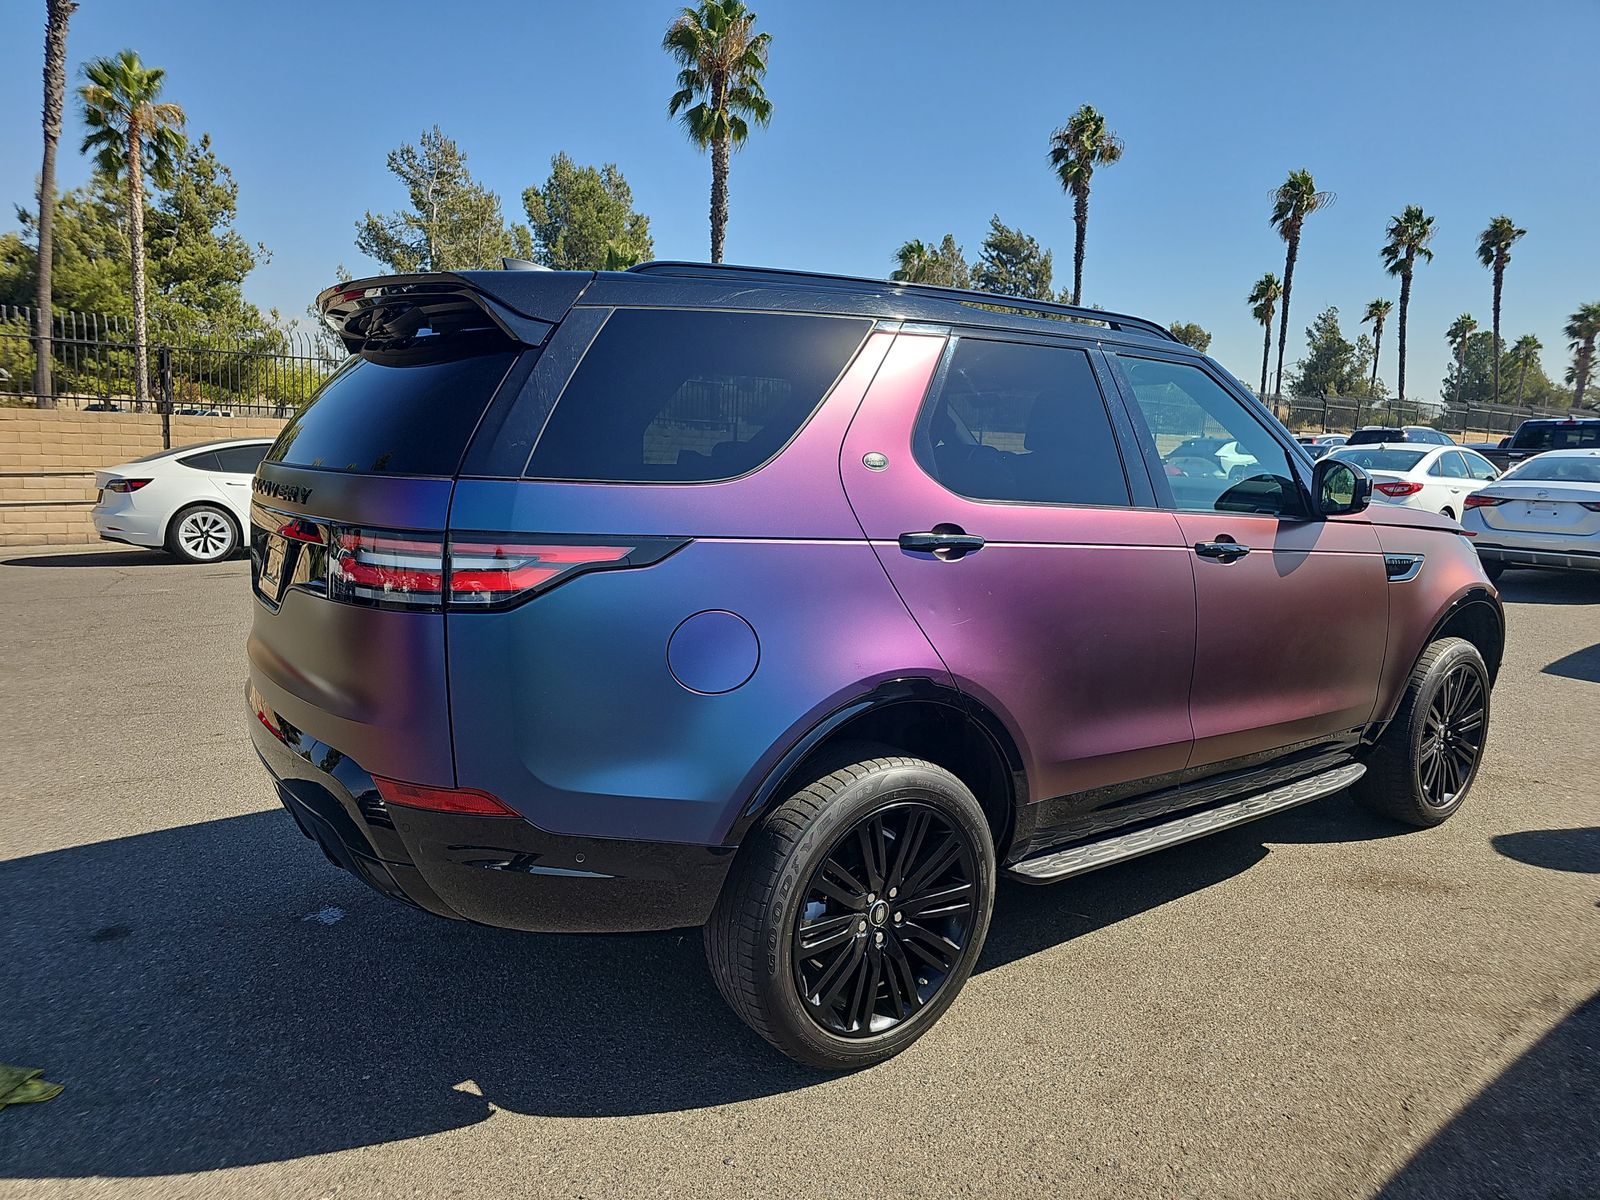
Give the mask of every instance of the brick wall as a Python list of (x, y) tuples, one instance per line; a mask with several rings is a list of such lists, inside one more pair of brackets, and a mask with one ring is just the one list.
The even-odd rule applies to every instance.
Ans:
[[(89, 515), (95, 499), (94, 471), (162, 450), (161, 417), (157, 414), (112, 413), (0, 408), (0, 546), (88, 543), (99, 540)], [(275, 436), (285, 422), (276, 418), (171, 417), (173, 447), (234, 437)]]

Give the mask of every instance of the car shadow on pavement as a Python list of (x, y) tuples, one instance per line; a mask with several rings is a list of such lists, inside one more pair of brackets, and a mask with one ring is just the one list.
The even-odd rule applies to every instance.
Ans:
[(179, 560), (164, 550), (101, 550), (81, 553), (39, 554), (0, 560), (0, 566), (57, 568), (84, 567), (114, 568), (136, 566), (180, 566)]
[(1585, 571), (1513, 570), (1503, 575), (1497, 586), (1504, 602), (1522, 604), (1600, 604), (1600, 573)]
[[(830, 1078), (788, 1062), (737, 1021), (714, 990), (696, 932), (604, 936), (520, 934), (441, 920), (376, 896), (323, 860), (277, 809), (0, 862), (6, 920), (0, 923), (0, 996), (6, 1061), (41, 1067), (67, 1090), (52, 1103), (7, 1111), (0, 1119), (0, 1178), (147, 1176), (276, 1161), (407, 1139), (473, 1125), (498, 1109), (560, 1117), (618, 1116), (699, 1108), (804, 1088)], [(1164, 852), (1159, 870), (1135, 863), (1050, 888), (1004, 885), (979, 971), (993, 969), (1239, 875), (1266, 856), (1265, 842), (1312, 841), (1339, 834), (1339, 820), (1312, 806)]]
[(1542, 673), (1588, 682), (1600, 683), (1600, 642), (1589, 647), (1574, 652), (1550, 663), (1542, 669)]
[(1600, 1069), (1600, 996), (1598, 992), (1559, 1024), (1503, 1072), (1455, 1116), (1377, 1193), (1377, 1200), (1456, 1200), (1466, 1197), (1600, 1197)]
[(1491, 844), (1497, 852), (1516, 861), (1553, 870), (1577, 873), (1600, 874), (1600, 826), (1564, 829), (1533, 830), (1499, 835), (1491, 838)]

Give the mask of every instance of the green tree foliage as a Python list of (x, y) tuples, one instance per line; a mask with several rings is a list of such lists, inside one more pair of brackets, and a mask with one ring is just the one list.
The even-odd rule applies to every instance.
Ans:
[(251, 271), (270, 257), (263, 244), (247, 242), (234, 227), (237, 211), (238, 186), (230, 169), (217, 158), (209, 134), (205, 134), (188, 148), (174, 173), (171, 187), (161, 195), (148, 214), (146, 240), (151, 264), (151, 287), (155, 309), (166, 325), (180, 324), (189, 314), (204, 314), (208, 321), (238, 328), (260, 326), (260, 314), (243, 298), (243, 282)]
[(669, 116), (678, 116), (688, 137), (699, 149), (711, 151), (710, 246), (711, 262), (722, 262), (728, 216), (728, 180), (731, 152), (746, 143), (750, 124), (767, 126), (773, 109), (763, 89), (771, 36), (753, 31), (758, 17), (738, 0), (703, 0), (698, 6), (682, 9), (663, 37), (663, 47), (681, 68), (668, 107)]
[(86, 84), (79, 90), (87, 132), (81, 150), (93, 156), (97, 169), (108, 177), (125, 179), (129, 198), (132, 297), (135, 343), (134, 393), (137, 407), (148, 398), (148, 343), (144, 224), (146, 196), (145, 176), (159, 189), (168, 186), (186, 143), (182, 131), (187, 119), (181, 106), (160, 99), (164, 89), (165, 69), (145, 66), (135, 52), (126, 49), (112, 57), (93, 60), (85, 66)]
[(1090, 192), (1095, 166), (1115, 164), (1123, 156), (1124, 144), (1118, 136), (1107, 128), (1104, 116), (1086, 103), (1078, 109), (1064, 126), (1055, 130), (1050, 139), (1049, 160), (1063, 189), (1073, 198), (1075, 230), (1073, 281), (1069, 303), (1082, 304), (1082, 283)]
[(1264, 327), (1264, 342), (1260, 386), (1257, 396), (1266, 396), (1272, 336), (1272, 327), (1276, 306), (1282, 297), (1282, 286), (1275, 273), (1267, 272), (1254, 285), (1247, 299), (1253, 318)]
[(1512, 245), (1528, 232), (1516, 226), (1508, 216), (1502, 214), (1492, 220), (1479, 236), (1478, 255), (1480, 262), (1492, 271), (1492, 330), (1495, 348), (1493, 370), (1494, 394), (1500, 395), (1500, 364), (1502, 344), (1500, 340), (1502, 295), (1505, 269), (1510, 262)]
[(1373, 351), (1372, 341), (1363, 334), (1354, 344), (1343, 336), (1338, 307), (1329, 307), (1316, 317), (1306, 331), (1308, 353), (1306, 357), (1295, 364), (1296, 370), (1290, 381), (1292, 394), (1302, 397), (1328, 396), (1345, 397), (1365, 397), (1370, 395), (1369, 372)]
[(1281, 393), (1283, 378), (1283, 362), (1289, 317), (1293, 277), (1305, 220), (1312, 214), (1335, 203), (1336, 195), (1329, 191), (1318, 191), (1310, 171), (1301, 169), (1290, 172), (1283, 183), (1271, 192), (1273, 207), (1269, 220), (1286, 245), (1285, 269), (1283, 278), (1277, 363), (1274, 379), (1274, 390)]
[(1573, 387), (1572, 408), (1583, 407), (1586, 390), (1592, 384), (1596, 363), (1596, 340), (1600, 333), (1600, 301), (1582, 304), (1572, 315), (1563, 329), (1574, 356), (1572, 365), (1566, 374), (1566, 382)]
[[(409, 207), (382, 216), (368, 211), (357, 224), (356, 247), (398, 273), (498, 268), (503, 257), (517, 255), (518, 240), (504, 222), (500, 198), (470, 176), (464, 151), (436, 125), (422, 133), (418, 144), (404, 144), (387, 155), (388, 168), (406, 188)], [(524, 230), (522, 247), (531, 245)]]
[(1387, 228), (1387, 240), (1379, 252), (1389, 273), (1401, 278), (1397, 338), (1398, 348), (1397, 391), (1399, 399), (1404, 402), (1406, 394), (1406, 368), (1409, 301), (1415, 267), (1418, 261), (1432, 261), (1433, 253), (1429, 247), (1434, 235), (1434, 217), (1427, 215), (1419, 205), (1408, 205), (1399, 215), (1391, 219)]
[(1462, 313), (1452, 324), (1446, 332), (1446, 340), (1451, 346), (1455, 357), (1457, 369), (1457, 389), (1455, 399), (1459, 405), (1460, 399), (1459, 391), (1464, 359), (1467, 352), (1469, 340), (1478, 329), (1476, 320), (1469, 313)]
[(1181, 323), (1175, 321), (1169, 326), (1169, 330), (1177, 340), (1206, 354), (1212, 339), (1212, 335), (1196, 323)]
[(564, 151), (552, 157), (550, 174), (542, 188), (528, 187), (521, 196), (535, 242), (534, 259), (550, 268), (587, 270), (616, 269), (652, 258), (654, 250), (647, 217), (633, 209), (632, 191), (616, 164), (607, 163), (600, 167), (577, 165)]
[[(1493, 356), (1494, 338), (1492, 331), (1473, 331), (1466, 337), (1464, 350), (1458, 347), (1441, 383), (1441, 395), (1448, 397), (1450, 408), (1463, 414), (1496, 403)], [(1549, 379), (1539, 359), (1540, 342), (1529, 334), (1518, 339), (1502, 357), (1502, 376), (1506, 391), (1500, 395), (1499, 403), (1518, 403), (1543, 408), (1560, 407), (1571, 399), (1561, 387)], [(1518, 383), (1521, 387), (1521, 401), (1516, 400)]]
[(975, 286), (984, 291), (1047, 301), (1055, 298), (1052, 286), (1052, 252), (1043, 249), (1035, 239), (1020, 230), (1006, 227), (996, 215), (991, 218), (990, 231), (983, 243), (979, 259), (972, 273)]
[(1373, 328), (1373, 346), (1371, 376), (1369, 383), (1369, 391), (1378, 395), (1378, 373), (1383, 331), (1388, 317), (1393, 308), (1393, 301), (1380, 297), (1369, 302), (1361, 319), (1361, 324), (1371, 324)]
[(903, 244), (895, 254), (896, 268), (890, 276), (892, 280), (968, 289), (972, 284), (971, 270), (964, 256), (964, 251), (956, 242), (952, 234), (947, 233), (936, 247), (914, 239)]

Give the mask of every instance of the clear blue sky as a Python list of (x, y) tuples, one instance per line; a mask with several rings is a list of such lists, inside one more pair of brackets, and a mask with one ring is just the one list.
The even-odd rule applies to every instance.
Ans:
[[(902, 240), (952, 232), (974, 258), (992, 212), (1055, 248), (1057, 286), (1070, 278), (1071, 208), (1044, 162), (1048, 133), (1083, 101), (1097, 105), (1128, 144), (1124, 161), (1095, 177), (1085, 299), (1163, 320), (1195, 320), (1216, 334), (1211, 352), (1247, 381), (1259, 377), (1260, 338), (1242, 298), (1262, 271), (1283, 271), (1283, 247), (1267, 224), (1269, 188), (1303, 165), (1339, 202), (1310, 220), (1295, 278), (1289, 360), (1303, 352), (1303, 329), (1326, 304), (1339, 305), (1350, 337), (1367, 300), (1396, 292), (1377, 255), (1387, 217), (1413, 201), (1437, 216), (1436, 262), (1419, 270), (1413, 303), (1409, 393), (1434, 396), (1449, 356), (1442, 331), (1463, 310), (1488, 327), (1491, 281), (1474, 256), (1477, 232), (1502, 210), (1528, 229), (1508, 273), (1503, 331), (1541, 337), (1547, 372), (1557, 380), (1569, 360), (1559, 327), (1579, 302), (1600, 300), (1600, 125), (1594, 93), (1600, 58), (1600, 3), (1590, 0), (1291, 3), (979, 4), (751, 0), (774, 39), (767, 85), (776, 119), (733, 159), (729, 260), (882, 276)], [(436, 121), (468, 151), (470, 167), (520, 220), (521, 189), (544, 178), (553, 152), (620, 164), (650, 221), (659, 257), (706, 257), (709, 164), (664, 115), (675, 72), (658, 44), (676, 6), (657, 2), (218, 3), (213, 0), (83, 0), (68, 42), (71, 68), (127, 45), (168, 70), (168, 97), (187, 108), (193, 131), (209, 131), (240, 184), (239, 230), (273, 252), (246, 284), (251, 300), (297, 316), (342, 262), (359, 275), (374, 267), (352, 245), (361, 212), (399, 207), (403, 193), (384, 167), (385, 152)], [(4, 0), (0, 27), (0, 203), (32, 205), (38, 162), (43, 0)], [(76, 106), (70, 101), (61, 184), (85, 179)], [(1392, 322), (1381, 373), (1394, 384)]]

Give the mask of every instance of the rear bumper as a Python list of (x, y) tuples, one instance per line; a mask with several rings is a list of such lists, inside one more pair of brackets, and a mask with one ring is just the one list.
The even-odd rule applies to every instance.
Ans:
[(1480, 533), (1473, 545), (1481, 560), (1487, 563), (1496, 563), (1511, 567), (1538, 567), (1577, 570), (1600, 571), (1600, 552), (1562, 549), (1545, 546), (1523, 546), (1486, 543), (1481, 540), (1485, 535)]
[(369, 774), (351, 759), (281, 720), (253, 697), (248, 701), (252, 743), (276, 782), (279, 798), (305, 835), (317, 841), (329, 859), (381, 893), (444, 917), (515, 929), (544, 932), (630, 932), (703, 925), (715, 903), (733, 856), (730, 848), (553, 835), (519, 818), (464, 815), (385, 805)]
[(107, 511), (97, 507), (90, 512), (100, 539), (147, 547), (162, 547), (165, 540), (165, 529), (153, 518), (126, 507)]

